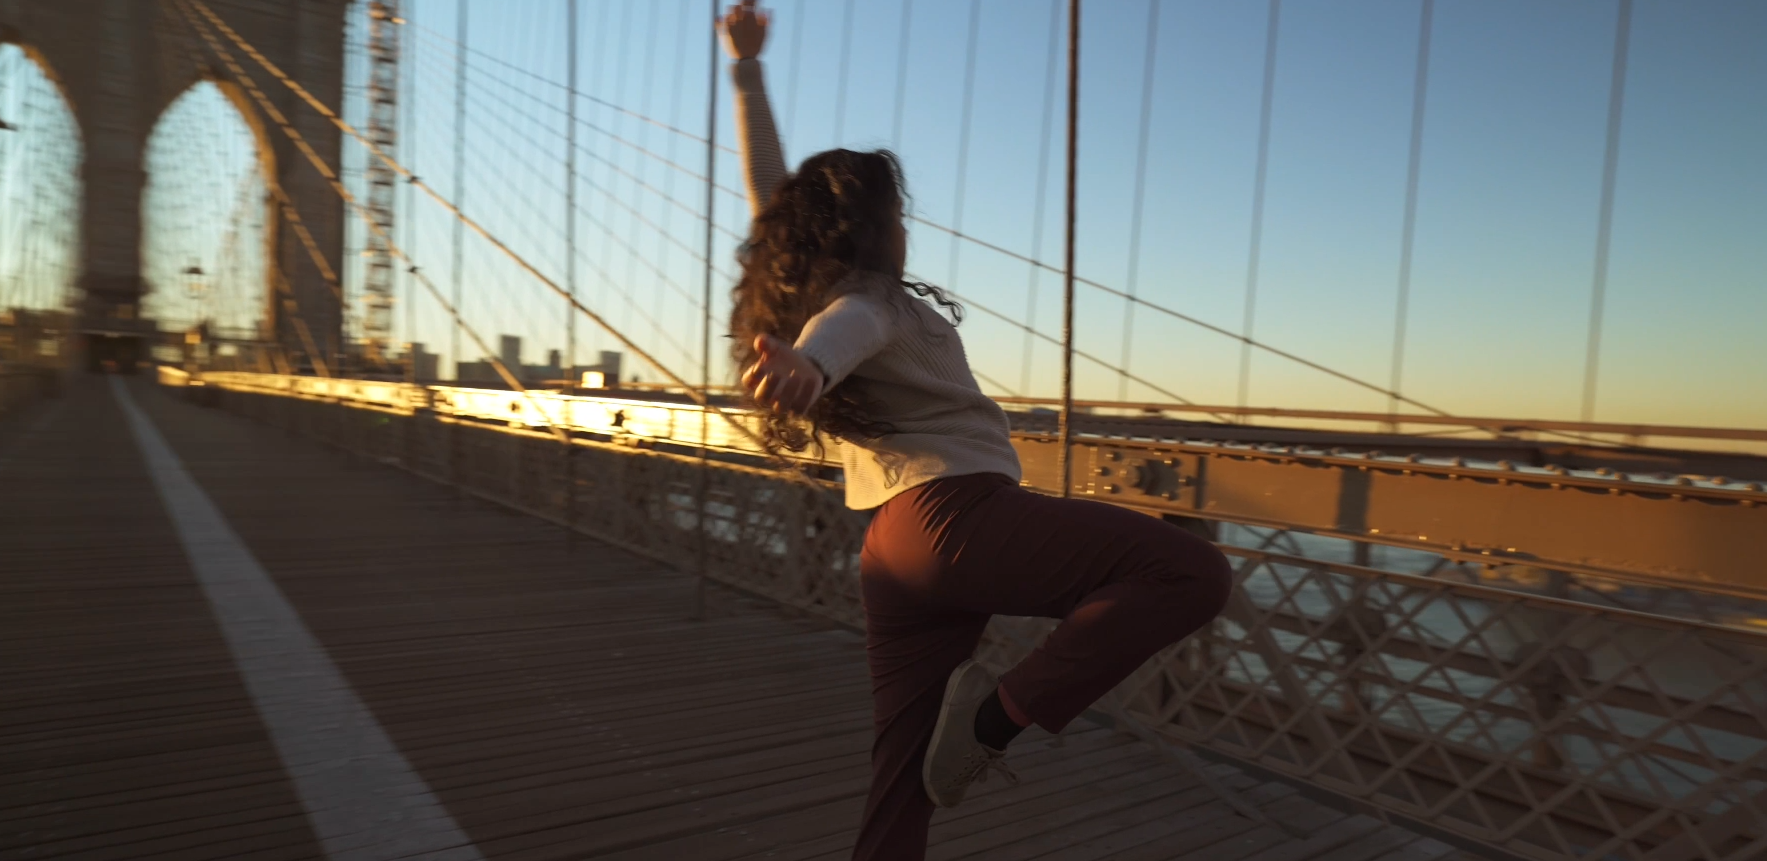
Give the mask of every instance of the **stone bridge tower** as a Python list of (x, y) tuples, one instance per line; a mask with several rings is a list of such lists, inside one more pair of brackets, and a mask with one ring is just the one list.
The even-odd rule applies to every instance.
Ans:
[[(153, 330), (138, 319), (146, 286), (141, 276), (142, 209), (147, 139), (162, 112), (191, 86), (207, 78), (219, 84), (256, 134), (265, 177), (284, 189), (333, 271), (341, 271), (344, 206), (325, 181), (239, 87), (182, 18), (172, 0), (0, 0), (0, 41), (18, 44), (56, 82), (72, 111), (83, 140), (80, 282), (81, 344), (92, 366), (109, 357), (128, 367), (144, 352)], [(342, 102), (346, 0), (206, 0), (210, 8), (274, 63), (335, 110)], [(328, 363), (343, 351), (343, 308), (273, 198), (266, 201), (266, 260), (288, 275), (299, 311)], [(230, 44), (229, 49), (326, 162), (338, 167), (341, 139), (335, 128)], [(308, 352), (296, 335), (287, 306), (265, 285), (267, 335), (296, 357)]]

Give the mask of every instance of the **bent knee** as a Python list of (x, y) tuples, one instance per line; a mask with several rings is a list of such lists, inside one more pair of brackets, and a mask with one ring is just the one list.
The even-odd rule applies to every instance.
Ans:
[(1225, 609), (1233, 588), (1233, 567), (1227, 556), (1213, 543), (1182, 529), (1170, 527), (1162, 537), (1158, 581), (1170, 589), (1174, 600), (1188, 616), (1205, 614), (1211, 620)]

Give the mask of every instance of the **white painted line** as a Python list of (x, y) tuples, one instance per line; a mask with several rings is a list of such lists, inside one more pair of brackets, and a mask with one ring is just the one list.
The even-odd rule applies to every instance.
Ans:
[(247, 688), (328, 857), (334, 861), (389, 861), (408, 858), (430, 861), (483, 861), (483, 856), (396, 747), (263, 568), (186, 469), (119, 380), (111, 378), (112, 387)]

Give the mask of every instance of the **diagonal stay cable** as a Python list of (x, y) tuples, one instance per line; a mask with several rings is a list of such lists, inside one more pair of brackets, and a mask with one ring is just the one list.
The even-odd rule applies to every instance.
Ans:
[[(1076, 274), (1075, 281), (1140, 306), (1237, 341), (1248, 348), (1262, 351), (1388, 397), (1399, 403), (1406, 403), (1437, 416), (1451, 416), (1446, 411), (1261, 341), (1207, 322), (1164, 305)], [(912, 214), (908, 217), (915, 222), (1047, 271), (1059, 273), (1062, 269), (1034, 257), (1016, 252), (945, 225)], [(596, 131), (702, 182), (707, 179), (703, 174), (673, 162), (631, 141), (579, 119)], [(599, 104), (701, 143), (707, 142), (704, 137), (675, 127), (614, 103), (596, 99)], [(553, 86), (563, 86), (545, 77), (470, 48), (469, 53), (477, 53), (498, 64), (515, 70), (526, 76)], [(746, 200), (744, 192), (720, 183), (716, 187), (724, 193)], [(719, 144), (720, 151), (736, 153), (736, 149)], [(494, 80), (514, 89), (512, 84), (492, 76)]]
[[(263, 179), (269, 191), (279, 204), (279, 210), (290, 226), (328, 287), (339, 303), (340, 314), (347, 328), (350, 311), (339, 276), (322, 251), (288, 195), (275, 175), (266, 172)], [(158, 4), (156, 21), (167, 32), (175, 31), (177, 25), (166, 4)], [(200, 74), (210, 68), (203, 60), (198, 46), (190, 45), (185, 52), (191, 67)], [(178, 65), (170, 56), (176, 51), (170, 46), (175, 40), (167, 39), (162, 53), (170, 65)], [(274, 263), (276, 267), (287, 283), (288, 272), (282, 271), (281, 263)], [(292, 296), (292, 283), (288, 283)]]
[[(696, 173), (694, 169), (680, 164), (649, 148), (602, 126), (591, 120), (580, 116), (575, 119), (576, 124), (585, 127), (653, 159), (664, 163), (678, 171), (698, 177), (703, 182), (704, 176)], [(481, 73), (473, 76), (471, 85), (485, 87), (480, 79), (488, 79), (516, 94), (562, 116), (569, 122), (569, 112), (545, 100), (519, 84), (475, 66)], [(705, 139), (648, 117), (640, 113), (626, 109), (581, 92), (582, 97), (607, 106), (623, 114), (635, 117), (649, 124), (673, 131), (703, 144)], [(737, 155), (736, 150), (726, 145), (720, 145), (718, 150)], [(541, 81), (546, 79), (532, 73), (524, 73)], [(561, 137), (566, 135), (553, 131)], [(533, 114), (523, 113), (531, 118)]]
[[(699, 300), (690, 294), (656, 262), (626, 240), (616, 234), (612, 225), (600, 219), (584, 205), (577, 205), (574, 210), (632, 257), (657, 276), (692, 307), (698, 307)], [(626, 306), (636, 311), (659, 337), (685, 356), (690, 355), (655, 317), (638, 307), (630, 289), (619, 292)], [(654, 223), (592, 179), (581, 178), (592, 188), (602, 192), (610, 202), (632, 214), (639, 222), (660, 230)], [(597, 273), (607, 282), (617, 282), (601, 265), (592, 263)], [(671, 236), (666, 237), (703, 262), (703, 256)], [(493, 133), (491, 137), (507, 147), (508, 139)], [(471, 155), (480, 152), (469, 142), (465, 148)], [(506, 204), (502, 196), (493, 191), (493, 199)], [(501, 211), (506, 216), (509, 210), (506, 205)], [(517, 163), (526, 163), (519, 159), (509, 159)], [(530, 174), (538, 173), (530, 168)]]
[[(746, 439), (783, 467), (786, 476), (820, 490), (824, 485), (806, 473), (801, 465), (771, 450), (754, 430), (737, 419), (736, 415), (711, 403), (698, 387), (693, 386), (612, 325), (600, 314), (584, 305), (463, 212), (449, 200), (388, 155), (273, 63), (229, 26), (202, 0), (166, 0), (194, 8), (261, 67), (345, 134), (354, 139), (373, 155), (452, 214), (459, 223), (466, 226), (604, 330), (623, 346), (679, 387), (701, 408), (716, 414)], [(278, 110), (274, 115), (284, 132), (297, 140), (297, 144), (330, 179), (330, 170)], [(493, 359), (495, 366), (518, 391), (528, 394), (500, 363)], [(335, 179), (332, 186), (357, 208), (362, 209)], [(275, 108), (252, 84), (255, 96), (269, 109)], [(449, 306), (450, 313), (465, 327), (456, 310)], [(241, 68), (237, 73), (250, 81)], [(230, 66), (238, 68), (228, 54)], [(213, 39), (205, 29), (204, 39)], [(489, 353), (489, 348), (480, 341), (480, 346)], [(439, 293), (431, 288), (439, 302)], [(552, 430), (563, 435), (554, 425)]]
[[(917, 222), (952, 235), (956, 239), (970, 242), (1052, 272), (1060, 272), (1058, 268), (1035, 259), (1009, 250), (929, 220), (911, 215), (911, 219)], [(1142, 304), (1184, 320), (1243, 341), (1247, 340), (1239, 335), (1203, 322), (1129, 294), (1083, 278), (1076, 278), (1077, 281), (1119, 296), (1132, 302)], [(697, 181), (705, 182), (707, 177), (692, 169), (681, 165), (620, 136), (579, 119), (596, 131)], [(592, 150), (581, 148), (586, 154), (633, 181), (641, 187), (673, 203), (678, 207), (699, 217), (704, 217), (670, 195), (658, 189)], [(1141, 377), (1128, 374), (1124, 367), (1111, 364), (1091, 355), (1082, 353), (1083, 357), (1109, 370), (1115, 371), (1125, 379), (1139, 383), (1155, 391), (1189, 405), (1193, 403)], [(1027, 325), (1000, 312), (977, 305), (978, 309), (1024, 330), (1028, 334), (1052, 343), (1060, 343)], [(1287, 357), (1350, 381), (1365, 385), (1360, 381), (1327, 368), (1252, 341), (1253, 345)], [(739, 199), (746, 200), (746, 196), (740, 191), (720, 183), (715, 185), (716, 189)], [(719, 224), (718, 230), (736, 241), (741, 242), (745, 239)], [(523, 116), (538, 123), (538, 118), (528, 112), (515, 108), (510, 108)], [(636, 214), (635, 210), (616, 200), (616, 204)], [(539, 80), (545, 79), (524, 70), (524, 73)], [(621, 108), (624, 112), (646, 119), (641, 115)], [(497, 80), (505, 86), (514, 87), (506, 81)], [(1009, 387), (999, 386), (1003, 391), (1012, 392)], [(1216, 416), (1225, 421), (1232, 420), (1224, 416)], [(654, 123), (664, 127), (669, 127), (661, 123)], [(975, 304), (972, 299), (963, 300)], [(694, 138), (702, 142), (704, 138)], [(488, 95), (490, 90), (485, 88)]]
[[(703, 184), (708, 177), (694, 169), (683, 165), (630, 140), (579, 118), (578, 123), (584, 125), (610, 139)], [(584, 144), (575, 144), (576, 151), (589, 156), (610, 169), (624, 176), (697, 218), (704, 219), (704, 214), (665, 191), (656, 188)], [(498, 100), (497, 105), (508, 109), (529, 120), (552, 135), (568, 140), (568, 136), (548, 126), (532, 113)], [(741, 200), (747, 200), (743, 192), (720, 183), (714, 185), (718, 190)], [(469, 84), (469, 88), (480, 87), (490, 99), (499, 99), (499, 95), (486, 87), (475, 78)], [(720, 226), (719, 230), (742, 242), (742, 237)], [(473, 104), (484, 104), (474, 100)]]
[[(1439, 416), (1450, 416), (1447, 412), (1304, 358), (1257, 341), (1183, 313), (1089, 279), (1075, 275), (1075, 281), (1136, 304), (1233, 339), (1353, 384), (1397, 399)], [(910, 215), (910, 219), (933, 229), (953, 234), (995, 252), (1051, 272), (1059, 273), (1063, 270), (1058, 267), (924, 219)]]
[(1020, 394), (1004, 384), (981, 371), (972, 367), (971, 370), (974, 376), (978, 379), (989, 384), (1002, 391), (1009, 397), (1018, 398)]
[[(581, 98), (702, 144), (707, 143), (706, 137), (697, 133), (688, 131), (578, 89), (578, 94)], [(478, 55), (500, 66), (507, 68), (533, 80), (553, 87), (568, 90), (568, 86), (467, 45), (465, 53)], [(417, 29), (454, 49), (453, 53), (458, 57), (460, 45), (456, 40), (422, 25), (415, 25)], [(736, 149), (727, 145), (719, 144), (717, 149), (732, 154), (739, 154)]]
[(289, 138), (339, 195), (362, 219), (368, 228), (387, 243), (389, 250), (416, 274), (420, 282), (461, 328), (490, 359), (494, 368), (509, 386), (528, 402), (547, 422), (548, 429), (562, 442), (569, 442), (569, 437), (551, 418), (474, 329), (463, 320), (455, 307), (444, 299), (427, 276), (416, 270), (413, 262), (348, 190), (338, 176), (263, 92), (202, 21), (193, 16), (185, 4), (194, 5), (238, 42), (238, 37), (199, 0), (161, 0), (176, 4), (190, 25), (202, 38), (264, 112)]
[[(684, 165), (587, 119), (578, 117), (576, 123), (634, 151), (702, 183), (707, 181), (706, 174)], [(491, 91), (481, 80), (488, 79), (552, 111), (568, 116), (568, 112), (536, 96), (531, 92), (508, 80), (491, 73), (483, 73), (472, 77), (468, 87), (479, 87), (494, 98), (499, 98), (498, 94)], [(684, 135), (699, 143), (705, 143), (705, 138), (685, 132), (624, 108), (609, 105), (615, 109)], [(719, 191), (746, 202), (746, 193), (723, 183), (715, 183)], [(734, 148), (720, 144), (718, 150), (734, 155), (739, 154)], [(540, 122), (533, 114), (510, 106), (514, 110), (528, 118)], [(541, 123), (551, 134), (561, 137), (567, 136)], [(547, 80), (532, 73), (523, 73), (542, 81)], [(579, 144), (578, 151), (595, 154)], [(703, 218), (703, 214), (695, 211), (695, 215)]]
[[(687, 245), (671, 235), (636, 208), (622, 200), (609, 189), (588, 176), (580, 178), (582, 182), (605, 195), (607, 200), (632, 216), (640, 223), (663, 234), (664, 238), (674, 243), (699, 262), (704, 262), (703, 253)], [(654, 273), (659, 275), (675, 292), (691, 305), (697, 307), (699, 300), (661, 270), (658, 263), (640, 252), (626, 240), (613, 235), (612, 239)], [(584, 204), (576, 207), (576, 211), (605, 232), (615, 229), (597, 217)], [(633, 176), (634, 181), (644, 185), (645, 189), (675, 203), (678, 208), (688, 208), (665, 192), (659, 191)], [(616, 170), (621, 168), (604, 161), (591, 151), (579, 149)], [(508, 138), (490, 133), (499, 142), (507, 145)], [(703, 220), (703, 215), (688, 209), (695, 217)], [(512, 159), (515, 163), (527, 164), (519, 159)], [(731, 237), (741, 241), (741, 237), (731, 233)], [(469, 97), (469, 104), (480, 104)], [(529, 166), (529, 173), (536, 173), (535, 169)], [(468, 149), (476, 151), (469, 143)]]
[[(1061, 341), (1038, 331), (1028, 325), (977, 301), (972, 297), (947, 289), (946, 294), (962, 302), (968, 307), (972, 307), (1049, 343), (1059, 345)], [(1131, 374), (1098, 357), (1076, 349), (1074, 354), (1109, 370), (1125, 374), (1129, 379), (1187, 406), (1196, 406), (1196, 403), (1141, 377)], [(1012, 391), (1004, 386), (999, 386), (1005, 391)], [(911, 273), (905, 277), (915, 278)], [(1218, 418), (1225, 418), (1217, 414)]]

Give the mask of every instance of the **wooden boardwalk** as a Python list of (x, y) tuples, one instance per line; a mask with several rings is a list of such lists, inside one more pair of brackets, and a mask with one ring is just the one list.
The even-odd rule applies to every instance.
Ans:
[[(870, 713), (863, 649), (857, 635), (781, 615), (760, 602), (714, 590), (705, 621), (688, 621), (689, 578), (527, 517), (460, 498), (452, 491), (172, 397), (138, 380), (126, 390), (260, 565), (361, 702), (479, 854), (488, 859), (845, 859), (867, 787)], [(327, 853), (312, 806), (284, 764), (288, 732), (263, 714), (266, 680), (250, 677), (234, 653), (127, 420), (121, 398), (104, 378), (81, 378), (56, 401), (0, 421), (0, 859), (275, 859), (400, 857), (372, 849)], [(1471, 857), (1439, 843), (1304, 799), (1291, 788), (1216, 769), (1269, 814), (1313, 832), (1303, 841), (1234, 815), (1194, 779), (1126, 737), (1078, 724), (1060, 744), (1033, 728), (1011, 755), (1022, 785), (983, 784), (965, 805), (934, 818), (932, 859), (1300, 861), (1462, 861)], [(320, 739), (361, 730), (347, 723), (299, 728)]]

